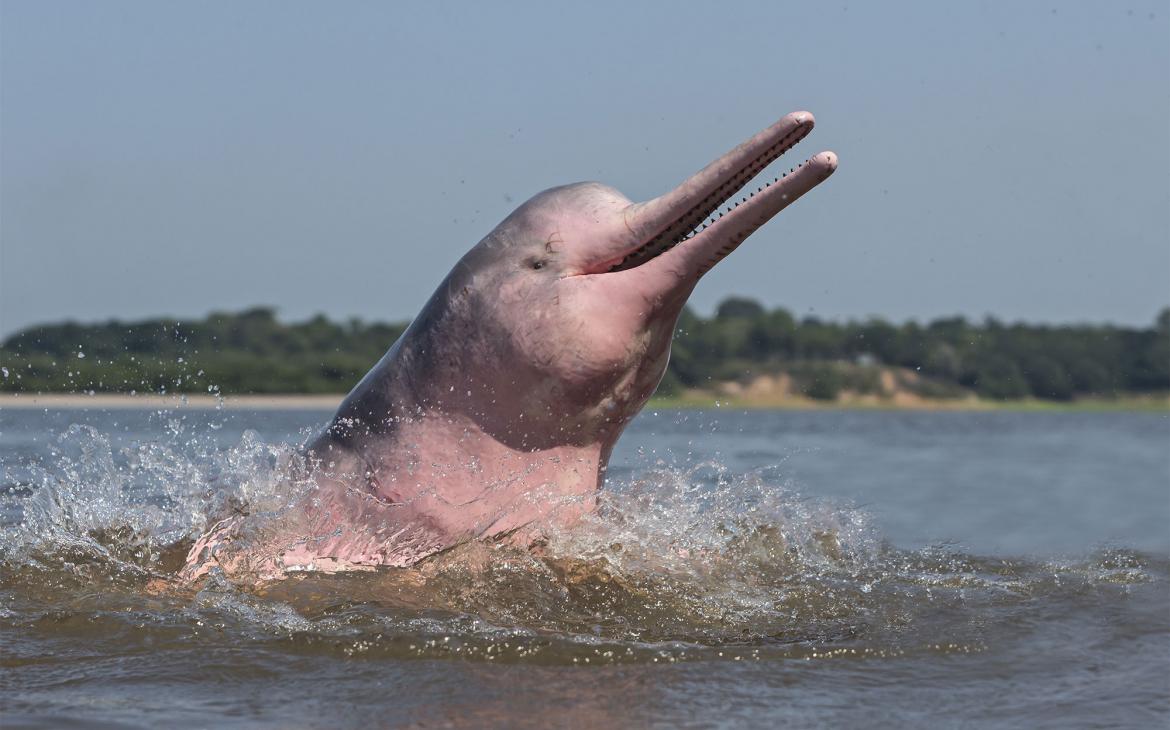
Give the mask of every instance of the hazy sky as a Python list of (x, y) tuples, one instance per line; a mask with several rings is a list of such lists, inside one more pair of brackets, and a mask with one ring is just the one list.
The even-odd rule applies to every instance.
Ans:
[(411, 317), (460, 255), (525, 198), (552, 185), (596, 178), (638, 200), (658, 195), (735, 144), (792, 109), (816, 113), (817, 131), (784, 159), (784, 168), (823, 148), (838, 151), (842, 166), (829, 182), (772, 222), (704, 279), (691, 302), (703, 313), (732, 293), (826, 317), (929, 318), (956, 313), (1038, 321), (1110, 321), (1147, 325), (1170, 300), (1170, 9), (1165, 2), (944, 2), (524, 3), (60, 2), (3, 0), (0, 12), (0, 335), (46, 320), (202, 316), (211, 310), (273, 304), (285, 320), (314, 314), (400, 320)]

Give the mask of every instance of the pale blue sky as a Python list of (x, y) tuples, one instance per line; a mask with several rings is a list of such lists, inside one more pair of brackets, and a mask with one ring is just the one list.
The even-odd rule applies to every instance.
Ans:
[(1170, 301), (1170, 10), (1165, 2), (677, 3), (261, 3), (59, 2), (3, 0), (0, 6), (0, 335), (46, 320), (201, 316), (211, 310), (273, 304), (285, 320), (314, 314), (397, 320), (411, 318), (458, 257), (522, 200), (546, 187), (583, 179), (601, 179), (639, 200), (658, 194), (787, 111), (805, 108), (817, 114), (818, 128), (784, 167), (823, 148), (839, 152), (842, 166), (831, 181), (767, 226), (705, 279), (691, 301), (703, 313), (731, 293), (826, 317), (931, 318), (955, 313), (1049, 322), (1100, 321), (1146, 324)]

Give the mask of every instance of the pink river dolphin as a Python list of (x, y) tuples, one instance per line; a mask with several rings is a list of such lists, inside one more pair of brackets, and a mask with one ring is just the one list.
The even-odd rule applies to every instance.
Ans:
[(661, 197), (636, 204), (611, 187), (590, 181), (545, 190), (521, 205), (458, 262), (402, 336), (347, 396), (329, 425), (304, 447), (302, 468), (309, 488), (280, 518), (243, 540), (250, 517), (239, 514), (216, 523), (192, 547), (181, 577), (192, 580), (217, 567), (228, 574), (272, 579), (293, 571), (335, 571), (407, 566), (467, 540), (485, 539), (537, 545), (550, 525), (566, 527), (594, 507), (612, 449), (624, 428), (646, 403), (664, 374), (677, 318), (700, 278), (768, 220), (835, 172), (837, 157), (823, 151), (729, 206), (727, 200), (813, 129), (813, 114), (795, 111), (739, 145)]

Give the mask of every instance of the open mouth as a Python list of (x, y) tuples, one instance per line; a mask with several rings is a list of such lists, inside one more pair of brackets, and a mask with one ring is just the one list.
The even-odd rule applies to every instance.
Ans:
[[(786, 117), (712, 163), (670, 193), (640, 206), (633, 215), (637, 222), (657, 233), (607, 268), (610, 273), (636, 268), (683, 244), (699, 237), (717, 239), (720, 244), (699, 273), (706, 271), (777, 212), (830, 174), (836, 166), (836, 158), (827, 152), (810, 159), (748, 193), (733, 205), (728, 203), (769, 165), (807, 136), (814, 126), (813, 116), (806, 112), (797, 112)], [(816, 180), (809, 184), (806, 167), (816, 159)]]

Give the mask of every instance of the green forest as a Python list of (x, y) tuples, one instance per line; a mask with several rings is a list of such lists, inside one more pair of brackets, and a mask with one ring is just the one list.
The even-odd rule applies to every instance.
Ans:
[[(768, 309), (748, 298), (729, 298), (708, 319), (686, 309), (680, 319), (668, 371), (658, 395), (676, 395), (688, 389), (710, 389), (721, 383), (746, 382), (759, 375), (786, 375), (800, 395), (830, 401), (842, 393), (881, 393), (883, 371), (904, 373), (918, 395), (929, 398), (977, 397), (993, 400), (1035, 399), (1065, 401), (1088, 396), (1105, 398), (1170, 392), (1170, 308), (1164, 309), (1147, 329), (1104, 325), (1037, 325), (986, 320), (975, 323), (960, 317), (896, 324), (879, 319), (838, 323), (811, 317), (798, 318), (783, 308)], [(214, 313), (199, 321), (156, 320), (94, 324), (63, 323), (29, 328), (6, 339), (0, 349), (0, 392), (220, 393), (226, 394), (343, 393), (352, 387), (404, 330), (407, 323), (334, 322), (323, 316), (296, 323), (282, 323), (272, 308), (256, 308), (237, 313)]]

